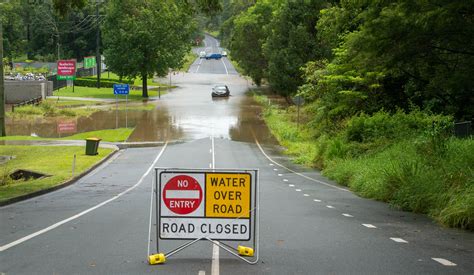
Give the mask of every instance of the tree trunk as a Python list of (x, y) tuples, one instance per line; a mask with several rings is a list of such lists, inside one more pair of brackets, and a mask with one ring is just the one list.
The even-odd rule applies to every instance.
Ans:
[(148, 98), (147, 80), (147, 74), (142, 74), (142, 97), (147, 98)]

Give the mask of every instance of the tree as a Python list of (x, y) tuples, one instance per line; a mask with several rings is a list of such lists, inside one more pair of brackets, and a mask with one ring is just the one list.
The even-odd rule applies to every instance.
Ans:
[(3, 24), (3, 38), (4, 56), (8, 58), (8, 62), (11, 63), (15, 57), (22, 55), (25, 51), (26, 47), (26, 38), (21, 15), (22, 9), (21, 11), (22, 5), (18, 2), (14, 2), (10, 3), (6, 3), (0, 4), (0, 19)]
[(271, 86), (281, 95), (288, 96), (295, 93), (297, 89), (303, 82), (302, 75), (300, 69), (305, 63), (311, 60), (317, 60), (322, 58), (324, 52), (318, 44), (316, 38), (317, 33), (316, 24), (320, 15), (320, 10), (326, 7), (327, 3), (322, 0), (310, 0), (306, 1), (288, 1), (277, 11), (274, 19), (270, 25), (271, 31), (264, 46), (264, 54), (268, 62), (268, 80)]
[(147, 84), (147, 79), (155, 75), (165, 76), (169, 68), (179, 68), (185, 55), (189, 50), (193, 26), (189, 11), (177, 5), (174, 1), (164, 0), (113, 0), (108, 3), (105, 21), (102, 29), (105, 61), (109, 69), (122, 77), (135, 78), (141, 76), (143, 83), (143, 97), (148, 97)]
[(250, 76), (257, 85), (261, 85), (261, 80), (265, 77), (265, 73), (267, 69), (268, 63), (263, 53), (263, 45), (268, 35), (268, 24), (271, 22), (273, 10), (273, 4), (269, 1), (259, 1), (257, 4), (251, 7), (245, 12), (236, 17), (233, 22), (234, 24), (233, 32), (230, 39), (229, 47), (232, 54), (232, 58), (236, 60), (245, 72), (246, 74)]

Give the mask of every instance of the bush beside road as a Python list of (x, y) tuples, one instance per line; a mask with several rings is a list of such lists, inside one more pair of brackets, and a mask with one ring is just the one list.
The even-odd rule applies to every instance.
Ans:
[(268, 126), (279, 141), (286, 149), (286, 153), (294, 157), (295, 162), (322, 169), (324, 175), (350, 188), (361, 196), (387, 202), (393, 206), (403, 210), (426, 214), (446, 226), (474, 230), (474, 139), (458, 139), (450, 135), (451, 117), (427, 114), (420, 111), (413, 111), (409, 113), (398, 112), (392, 115), (381, 111), (370, 116), (362, 114), (341, 122), (330, 129), (322, 129), (316, 125), (306, 124), (308, 115), (311, 111), (311, 105), (302, 109), (300, 117), (302, 122), (298, 130), (296, 106), (282, 107), (271, 103), (266, 96), (257, 95), (253, 96), (264, 108), (263, 116)]

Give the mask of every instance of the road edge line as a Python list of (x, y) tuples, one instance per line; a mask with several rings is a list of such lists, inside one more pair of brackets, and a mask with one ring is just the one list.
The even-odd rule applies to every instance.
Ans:
[(289, 168), (283, 165), (278, 163), (272, 159), (267, 155), (258, 141), (256, 137), (254, 137), (256, 145), (257, 145), (259, 149), (266, 158), (270, 161), (276, 165), (289, 171), (295, 174), (317, 183), (333, 188), (338, 190), (348, 192), (352, 192), (349, 190), (344, 188), (338, 187), (328, 183), (315, 179), (300, 173)]
[(74, 220), (107, 204), (126, 194), (137, 187), (142, 183), (144, 179), (150, 172), (163, 153), (167, 146), (167, 142), (165, 144), (156, 158), (148, 169), (142, 176), (137, 183), (122, 192), (103, 202), (98, 204), (75, 215), (54, 224), (41, 230), (35, 232), (10, 243), (0, 246), (0, 253), (8, 249), (31, 239), (37, 236), (41, 235), (58, 227), (70, 221)]

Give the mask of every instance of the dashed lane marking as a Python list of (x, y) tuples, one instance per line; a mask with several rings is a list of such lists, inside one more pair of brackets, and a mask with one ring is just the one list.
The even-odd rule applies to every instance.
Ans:
[(431, 258), (435, 261), (445, 266), (455, 266), (458, 265), (448, 260), (441, 258)]
[(302, 196), (308, 197), (309, 195), (310, 194), (305, 194)]
[(391, 237), (390, 239), (396, 242), (401, 243), (407, 243), (409, 242), (401, 238), (397, 238)]
[(295, 187), (295, 185), (293, 184), (289, 184), (289, 187)]
[(267, 155), (256, 138), (255, 139), (256, 145), (257, 145), (264, 156), (270, 161), (276, 165), (289, 171), (295, 174), (305, 178), (311, 181), (316, 182), (323, 185), (336, 189), (343, 191), (350, 192), (349, 190), (335, 186), (331, 184), (315, 179), (295, 171), (287, 167), (276, 162)]
[(334, 209), (334, 207), (330, 205), (326, 205), (327, 208)]
[(280, 177), (284, 175), (282, 174), (278, 174), (279, 177), (280, 175)]
[(278, 169), (276, 168), (272, 169), (275, 171), (278, 171)]
[(312, 200), (316, 202), (321, 202), (321, 200), (317, 199)]
[(288, 182), (288, 179), (283, 179), (284, 182)]
[(377, 227), (371, 224), (361, 224), (364, 226), (368, 228), (377, 228)]
[(342, 213), (343, 216), (348, 217), (354, 217), (351, 215), (346, 213)]
[(299, 189), (295, 189), (296, 192), (301, 192), (303, 190)]

